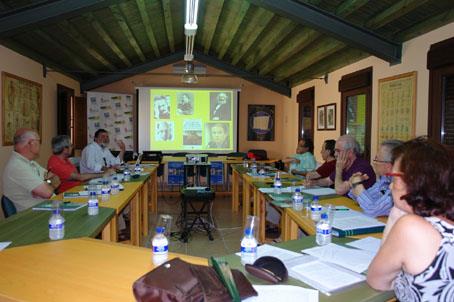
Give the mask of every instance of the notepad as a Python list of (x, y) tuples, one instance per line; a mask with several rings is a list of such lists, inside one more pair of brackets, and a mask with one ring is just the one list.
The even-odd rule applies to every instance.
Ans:
[(311, 255), (325, 262), (333, 263), (353, 271), (359, 273), (366, 271), (375, 255), (375, 253), (373, 252), (362, 250), (344, 247), (333, 243), (329, 243), (331, 244), (311, 248), (302, 250), (303, 253)]
[[(86, 203), (82, 203), (64, 202), (60, 202), (59, 205), (59, 209), (63, 211), (75, 211), (81, 208), (86, 206)], [(53, 205), (53, 201), (49, 201), (36, 205), (38, 206), (33, 207), (32, 210), (41, 211), (51, 211), (54, 209)]]

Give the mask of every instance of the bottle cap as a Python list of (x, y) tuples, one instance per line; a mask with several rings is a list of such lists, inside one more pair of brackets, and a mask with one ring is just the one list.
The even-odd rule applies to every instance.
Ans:
[(301, 192), (300, 188), (296, 188), (295, 191), (296, 192)]
[(248, 235), (253, 235), (253, 231), (252, 228), (247, 228), (246, 230), (245, 228), (244, 234), (250, 236)]
[(96, 196), (96, 192), (94, 191), (90, 191), (90, 196)]
[(164, 233), (165, 229), (165, 227), (161, 226), (157, 227), (156, 228), (156, 232), (160, 234)]
[(328, 217), (327, 213), (322, 213), (321, 215), (321, 219), (328, 219)]
[(319, 197), (315, 195), (314, 195), (312, 200), (314, 201), (318, 201), (319, 199)]

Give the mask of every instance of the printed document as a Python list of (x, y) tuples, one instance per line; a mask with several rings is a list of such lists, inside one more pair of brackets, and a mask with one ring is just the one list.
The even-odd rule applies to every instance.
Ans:
[(247, 302), (265, 302), (288, 301), (296, 301), (315, 302), (319, 302), (318, 295), (318, 290), (308, 289), (303, 287), (288, 285), (252, 285), (259, 295), (255, 297), (251, 297), (242, 301)]
[(346, 244), (353, 247), (354, 247), (358, 249), (369, 251), (374, 253), (375, 254), (377, 253), (380, 247), (381, 242), (382, 241), (378, 239), (373, 237), (367, 237), (365, 238), (353, 241), (349, 243)]

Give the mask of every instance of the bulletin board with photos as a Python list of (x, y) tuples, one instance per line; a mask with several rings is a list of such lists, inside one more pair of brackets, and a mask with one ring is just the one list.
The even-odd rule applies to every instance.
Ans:
[(110, 141), (109, 149), (118, 150), (119, 148), (116, 141), (121, 140), (126, 144), (126, 150), (134, 150), (133, 129), (133, 99), (132, 95), (114, 93), (96, 92), (87, 92), (87, 132), (88, 142), (92, 142), (94, 138), (94, 133), (101, 128), (109, 131)]
[(383, 141), (389, 139), (397, 139), (405, 141), (411, 139), (415, 134), (416, 97), (417, 81), (417, 72), (415, 71), (381, 79), (379, 81), (378, 127), (378, 136), (379, 144)]
[(20, 128), (30, 128), (36, 130), (41, 137), (42, 127), (42, 120), (41, 116), (42, 108), (42, 85), (36, 82), (11, 74), (6, 72), (2, 72), (2, 117), (3, 121), (2, 126), (2, 142), (3, 146), (12, 145), (15, 131)]

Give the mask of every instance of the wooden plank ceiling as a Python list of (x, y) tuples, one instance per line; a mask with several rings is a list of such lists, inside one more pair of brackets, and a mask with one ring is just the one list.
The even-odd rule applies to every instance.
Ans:
[[(402, 42), (453, 21), (454, 17), (454, 0), (448, 0), (237, 0), (201, 0), (198, 21), (199, 28), (195, 40), (195, 60), (221, 69), (254, 82), (285, 95), (290, 95), (290, 88), (294, 86), (361, 59), (372, 54), (393, 64), (400, 62)], [(41, 63), (45, 66), (62, 72), (79, 80), (83, 89), (89, 89), (168, 64), (182, 60), (185, 48), (184, 26), (185, 0), (135, 0), (123, 1), (67, 0), (53, 1), (31, 0), (0, 0), (0, 43)]]

